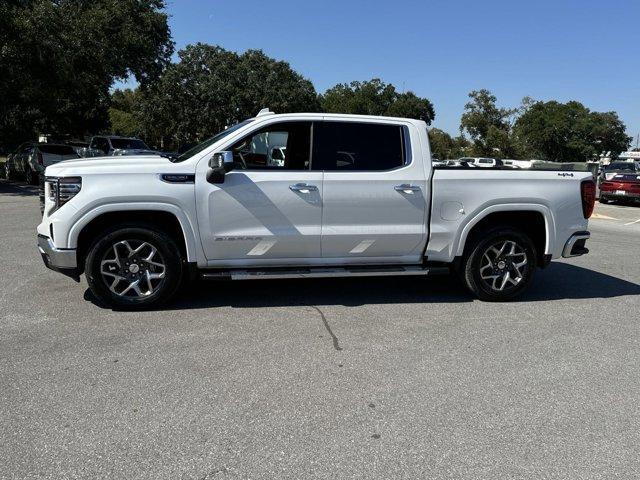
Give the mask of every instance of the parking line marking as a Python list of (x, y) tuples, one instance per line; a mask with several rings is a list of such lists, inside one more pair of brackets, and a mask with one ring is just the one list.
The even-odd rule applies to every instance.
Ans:
[(637, 220), (623, 224), (626, 226), (632, 225), (633, 224), (640, 223), (640, 219)]
[(617, 218), (604, 215), (598, 213), (594, 213), (592, 216), (592, 218), (598, 219), (602, 219), (617, 220)]

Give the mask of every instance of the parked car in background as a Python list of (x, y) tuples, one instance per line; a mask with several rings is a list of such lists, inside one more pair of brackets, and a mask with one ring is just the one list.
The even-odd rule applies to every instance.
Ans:
[(91, 141), (88, 148), (84, 150), (83, 157), (116, 156), (157, 155), (160, 153), (150, 148), (141, 140), (136, 138), (115, 136), (94, 136)]
[(478, 167), (485, 168), (490, 168), (498, 166), (498, 161), (494, 158), (479, 157), (477, 158), (473, 158), (472, 160), (474, 164)]
[(12, 154), (8, 156), (5, 167), (5, 178), (10, 179), (21, 177), (29, 184), (37, 185), (40, 174), (44, 173), (45, 168), (59, 162), (66, 160), (80, 158), (72, 146), (59, 144), (27, 142), (21, 145)]
[(73, 140), (69, 141), (65, 141), (64, 144), (71, 146), (76, 152), (79, 156), (83, 156), (84, 151), (89, 147), (89, 143), (81, 141), (76, 140)]
[(636, 173), (617, 173), (611, 178), (602, 182), (600, 186), (600, 202), (605, 204), (614, 201), (640, 201), (640, 172)]
[(531, 168), (532, 162), (529, 160), (504, 159), (503, 159), (502, 160), (503, 165), (509, 167), (522, 169)]
[(640, 163), (636, 162), (624, 161), (626, 162), (614, 162), (608, 165), (604, 166), (600, 174), (600, 182), (612, 179), (616, 174), (624, 172), (629, 172), (631, 173), (640, 172)]
[(475, 168), (476, 166), (472, 161), (468, 161), (465, 159), (450, 159), (442, 162), (438, 165), (435, 165), (435, 167), (448, 167)]

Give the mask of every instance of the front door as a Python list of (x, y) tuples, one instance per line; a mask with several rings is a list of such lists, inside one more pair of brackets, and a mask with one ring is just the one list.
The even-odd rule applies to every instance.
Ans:
[(311, 138), (311, 122), (282, 122), (273, 124), (251, 133), (227, 149), (233, 152), (235, 164), (234, 170), (226, 174), (224, 183), (209, 184), (203, 174), (197, 176), (197, 191), (206, 191), (206, 196), (198, 196), (198, 219), (204, 251), (209, 264), (219, 266), (252, 265), (304, 264), (321, 256), (320, 247), (322, 200), (322, 172), (310, 172)]
[(416, 127), (401, 124), (327, 121), (314, 124), (314, 144), (313, 169), (324, 170), (323, 193), (322, 238), (321, 243), (323, 258), (343, 263), (415, 263), (420, 261), (426, 240), (426, 215), (428, 200), (428, 184), (422, 162), (412, 161), (413, 157), (421, 154), (420, 144), (411, 145), (408, 129)]

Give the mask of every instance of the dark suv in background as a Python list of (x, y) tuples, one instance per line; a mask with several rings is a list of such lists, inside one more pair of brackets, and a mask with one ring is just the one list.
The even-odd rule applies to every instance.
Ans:
[(159, 152), (151, 149), (141, 140), (136, 138), (113, 136), (94, 136), (91, 140), (88, 148), (83, 151), (85, 157), (114, 156), (147, 155), (159, 154)]

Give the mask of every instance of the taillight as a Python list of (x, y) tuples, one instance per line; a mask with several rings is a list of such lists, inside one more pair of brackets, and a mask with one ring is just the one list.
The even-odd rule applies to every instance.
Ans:
[(44, 165), (44, 162), (43, 157), (41, 152), (38, 152), (37, 155), (37, 163), (40, 165)]
[(581, 183), (581, 194), (583, 214), (585, 219), (590, 218), (593, 212), (595, 202), (596, 190), (596, 186), (594, 181), (590, 180), (586, 180)]

